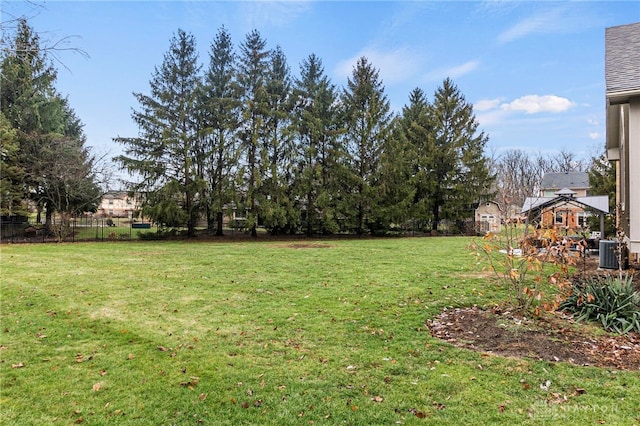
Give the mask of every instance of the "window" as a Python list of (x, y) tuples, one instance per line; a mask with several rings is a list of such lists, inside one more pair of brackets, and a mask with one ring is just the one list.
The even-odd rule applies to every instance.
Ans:
[(114, 200), (111, 198), (108, 203), (109, 205), (113, 205), (114, 204)]
[(583, 212), (578, 212), (576, 213), (577, 219), (577, 226), (583, 228), (587, 227), (587, 219), (590, 215), (586, 212), (582, 211)]
[(559, 211), (558, 210), (555, 214), (554, 223), (557, 225), (563, 225), (564, 223), (564, 217), (563, 212)]

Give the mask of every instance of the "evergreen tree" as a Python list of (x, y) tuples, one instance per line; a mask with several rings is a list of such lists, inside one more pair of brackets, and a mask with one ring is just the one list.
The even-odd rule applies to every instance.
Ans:
[(268, 61), (270, 53), (266, 48), (266, 42), (256, 29), (246, 35), (245, 41), (241, 46), (241, 53), (239, 61), (239, 74), (238, 79), (242, 92), (241, 98), (242, 104), (242, 124), (239, 132), (241, 147), (241, 152), (244, 158), (241, 174), (244, 208), (248, 211), (247, 222), (253, 237), (257, 237), (257, 228), (260, 211), (259, 189), (262, 185), (263, 177), (261, 173), (260, 161), (263, 156), (261, 142), (266, 132), (266, 123), (268, 115), (268, 97), (266, 87), (266, 83), (268, 72)]
[(195, 114), (199, 84), (199, 66), (194, 37), (180, 29), (170, 40), (170, 47), (160, 67), (156, 67), (150, 82), (151, 95), (139, 93), (134, 94), (142, 109), (133, 112), (132, 117), (140, 129), (138, 137), (116, 137), (115, 141), (125, 146), (125, 154), (116, 158), (127, 171), (140, 175), (141, 179), (132, 189), (145, 195), (143, 203), (143, 214), (155, 221), (170, 226), (183, 226), (186, 222), (189, 236), (195, 236), (195, 224), (201, 209), (198, 200), (204, 185), (199, 176), (195, 159), (200, 148), (198, 144), (200, 131)]
[[(609, 198), (609, 209), (610, 213), (605, 219), (605, 231), (607, 235), (615, 235), (615, 215), (617, 214), (616, 203), (616, 163), (608, 161), (605, 152), (599, 156), (592, 158), (591, 165), (588, 171), (590, 191), (590, 195), (607, 195)], [(590, 217), (588, 222), (591, 229), (600, 229), (599, 218), (595, 215)]]
[(357, 63), (342, 95), (342, 105), (344, 109), (345, 129), (345, 143), (349, 173), (344, 182), (348, 185), (344, 192), (343, 206), (345, 215), (353, 220), (352, 225), (358, 235), (363, 234), (374, 220), (376, 204), (374, 184), (379, 165), (380, 155), (386, 139), (389, 137), (391, 120), (390, 105), (384, 91), (384, 87), (379, 77), (379, 72), (365, 57), (361, 57)]
[(445, 79), (442, 86), (436, 90), (432, 110), (432, 136), (434, 140), (434, 150), (431, 156), (434, 168), (431, 174), (432, 180), (431, 206), (432, 212), (432, 230), (437, 230), (441, 220), (460, 221), (473, 216), (472, 205), (490, 198), (491, 185), (494, 179), (490, 172), (487, 160), (482, 152), (489, 138), (483, 132), (477, 133), (478, 123), (475, 118), (472, 105), (466, 102), (464, 97), (450, 79)]
[[(76, 213), (95, 209), (102, 193), (96, 181), (93, 157), (85, 146), (85, 137), (82, 129), (83, 125), (67, 101), (58, 94), (54, 86), (57, 74), (40, 47), (39, 37), (24, 19), (19, 19), (15, 37), (7, 42), (8, 48), (3, 49), (1, 61), (2, 79), (0, 86), (0, 107), (3, 113), (2, 157), (3, 163), (3, 197), (10, 194), (10, 199), (3, 201), (3, 209), (19, 205), (18, 198), (30, 198), (36, 205), (39, 212), (46, 211), (46, 228), (58, 232), (66, 227), (70, 216)], [(53, 216), (56, 212), (60, 214), (61, 221), (56, 229), (51, 228)]]
[(261, 190), (263, 203), (261, 209), (265, 226), (274, 236), (285, 230), (293, 231), (299, 222), (299, 210), (295, 209), (291, 186), (293, 179), (292, 157), (291, 112), (292, 107), (291, 92), (291, 77), (286, 58), (279, 45), (271, 52), (266, 86), (268, 114), (266, 118), (262, 153), (263, 157), (261, 163), (266, 166), (263, 172), (264, 180)]
[(6, 42), (8, 47), (2, 50), (2, 73), (0, 107), (12, 126), (23, 133), (44, 132), (55, 131), (61, 134), (63, 127), (60, 121), (61, 114), (56, 114), (60, 107), (51, 104), (59, 101), (54, 85), (57, 77), (57, 72), (44, 53), (40, 52), (40, 40), (38, 35), (29, 25), (25, 19), (19, 19), (15, 37)]
[(393, 227), (404, 226), (412, 217), (411, 212), (415, 191), (412, 181), (413, 152), (402, 126), (400, 119), (393, 120), (391, 136), (385, 139), (380, 159), (380, 165), (376, 183), (377, 195), (376, 223), (379, 231), (389, 231)]
[(306, 226), (306, 233), (309, 237), (315, 232), (328, 233), (337, 231), (337, 226), (333, 201), (333, 189), (335, 185), (337, 158), (337, 136), (339, 125), (336, 104), (337, 95), (335, 87), (325, 74), (321, 59), (312, 54), (301, 63), (300, 70), (300, 78), (296, 79), (294, 93), (295, 106), (292, 114), (296, 136), (296, 153), (294, 161), (296, 165), (295, 195), (303, 201)]
[(0, 216), (26, 216), (28, 212), (25, 200), (25, 193), (23, 183), (25, 176), (24, 166), (19, 162), (20, 146), (16, 129), (12, 127), (9, 121), (0, 110)]
[(431, 222), (433, 209), (432, 204), (432, 194), (437, 190), (434, 175), (436, 167), (435, 146), (433, 134), (432, 115), (432, 109), (422, 89), (416, 88), (410, 93), (409, 104), (403, 108), (400, 124), (402, 135), (406, 140), (410, 166), (410, 177), (408, 181), (412, 189), (413, 197), (411, 205), (411, 218), (419, 222), (413, 225), (421, 227)]
[(202, 103), (203, 123), (203, 135), (206, 141), (204, 145), (205, 155), (205, 175), (207, 176), (210, 195), (208, 205), (208, 220), (215, 219), (217, 236), (223, 235), (223, 208), (234, 200), (234, 174), (237, 169), (238, 161), (237, 130), (239, 117), (240, 97), (240, 91), (237, 81), (236, 59), (230, 34), (223, 26), (218, 32), (211, 46), (209, 68), (205, 75)]

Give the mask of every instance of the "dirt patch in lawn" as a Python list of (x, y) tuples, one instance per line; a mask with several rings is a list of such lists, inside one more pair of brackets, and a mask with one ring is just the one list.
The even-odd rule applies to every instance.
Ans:
[(286, 244), (280, 245), (277, 247), (296, 249), (302, 249), (323, 248), (329, 248), (333, 247), (329, 244), (315, 243), (289, 243), (291, 244)]
[[(546, 313), (538, 318), (530, 318), (498, 308), (485, 310), (474, 308), (447, 309), (427, 323), (432, 335), (456, 346), (501, 356), (526, 358), (556, 362), (568, 362), (576, 365), (601, 367), (640, 371), (640, 333), (631, 333), (623, 336), (604, 332), (596, 326), (577, 323), (570, 317), (561, 313)], [(573, 280), (582, 282), (586, 279), (609, 274), (616, 274), (617, 271), (598, 270), (598, 263), (590, 259), (581, 265)], [(637, 267), (626, 272), (634, 274), (634, 285), (640, 287), (640, 273)]]

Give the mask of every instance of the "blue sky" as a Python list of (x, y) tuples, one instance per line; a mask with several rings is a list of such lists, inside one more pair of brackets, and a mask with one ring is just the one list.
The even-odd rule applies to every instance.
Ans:
[(195, 35), (202, 64), (206, 66), (211, 43), (222, 24), (230, 31), (235, 46), (240, 45), (251, 30), (257, 29), (271, 48), (281, 45), (294, 75), (298, 76), (300, 63), (312, 52), (321, 58), (327, 74), (338, 87), (345, 86), (357, 59), (364, 54), (379, 71), (393, 109), (398, 113), (407, 102), (410, 91), (418, 86), (431, 98), (446, 77), (450, 77), (473, 107), (481, 128), (489, 137), (487, 152), (496, 155), (511, 148), (552, 155), (560, 150), (570, 150), (585, 158), (600, 152), (605, 137), (604, 28), (640, 21), (640, 1), (492, 1), (390, 1), (141, 1), (50, 1), (46, 2), (2, 1), (2, 21), (24, 13), (45, 41), (70, 36), (67, 46), (84, 50), (88, 57), (66, 50), (59, 53), (57, 90), (66, 97), (85, 125), (85, 133), (96, 154), (118, 155), (122, 148), (110, 140), (117, 136), (136, 136), (138, 132), (130, 113), (138, 106), (131, 92), (148, 93), (153, 67), (160, 65), (174, 33), (180, 28)]

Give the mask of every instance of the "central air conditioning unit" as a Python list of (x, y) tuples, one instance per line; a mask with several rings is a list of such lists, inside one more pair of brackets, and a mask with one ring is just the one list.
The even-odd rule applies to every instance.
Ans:
[(622, 269), (628, 269), (629, 265), (629, 261), (628, 250), (625, 244), (620, 244), (614, 240), (601, 240), (599, 243), (599, 268), (606, 269), (619, 269), (619, 259), (621, 259)]

